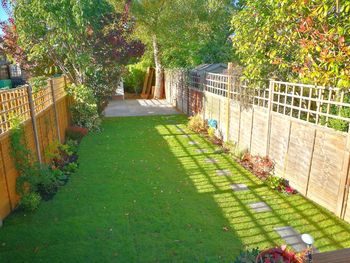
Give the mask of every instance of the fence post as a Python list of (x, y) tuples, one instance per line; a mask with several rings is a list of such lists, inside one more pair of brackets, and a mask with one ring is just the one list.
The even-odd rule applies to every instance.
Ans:
[(350, 128), (348, 129), (346, 145), (346, 150), (344, 154), (343, 163), (343, 172), (344, 176), (341, 179), (339, 193), (340, 198), (342, 199), (338, 200), (338, 205), (336, 214), (340, 214), (340, 218), (344, 219), (347, 211), (348, 200), (349, 196), (350, 180), (350, 159), (349, 161), (350, 153)]
[(53, 80), (54, 79), (50, 78), (50, 85), (52, 97), (53, 106), (55, 117), (56, 128), (57, 132), (57, 136), (60, 143), (62, 143), (61, 139), (59, 123), (58, 117), (58, 113), (57, 108), (55, 94), (54, 89)]
[(31, 85), (28, 85), (27, 88), (28, 99), (30, 110), (31, 119), (33, 128), (34, 137), (37, 154), (38, 160), (40, 164), (42, 163), (42, 159), (41, 155), (39, 138), (38, 135), (37, 124), (36, 120), (34, 103), (33, 98), (32, 89)]
[(233, 64), (231, 61), (229, 64), (228, 62), (227, 79), (227, 113), (226, 130), (226, 141), (229, 141), (229, 137), (230, 119), (230, 106), (231, 94), (233, 71)]
[(271, 124), (273, 107), (273, 103), (274, 95), (273, 97), (274, 88), (274, 84), (272, 79), (270, 79), (269, 82), (269, 93), (268, 106), (268, 110), (267, 128), (267, 132), (266, 151), (266, 156), (270, 155), (269, 154), (270, 145), (271, 129)]

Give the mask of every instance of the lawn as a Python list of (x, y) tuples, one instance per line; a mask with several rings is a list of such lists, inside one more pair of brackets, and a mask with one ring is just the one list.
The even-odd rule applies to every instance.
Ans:
[[(91, 134), (84, 139), (79, 150), (79, 170), (65, 187), (61, 189), (52, 201), (42, 203), (38, 211), (32, 214), (14, 213), (6, 219), (0, 233), (0, 262), (183, 262), (232, 262), (241, 249), (246, 246), (263, 248), (283, 243), (273, 228), (280, 226), (291, 226), (301, 233), (307, 232), (314, 236), (317, 248), (321, 251), (325, 251), (350, 247), (350, 226), (323, 209), (299, 195), (287, 196), (271, 190), (261, 182), (226, 155), (214, 153), (215, 147), (196, 134), (190, 133), (186, 128), (186, 118), (182, 115), (168, 116), (112, 118), (104, 120), (102, 133)], [(271, 212), (255, 214), (247, 205), (257, 201), (264, 201), (272, 208)], [(232, 183), (246, 183), (251, 191), (234, 192), (229, 188)], [(229, 177), (216, 175), (216, 169), (229, 169), (234, 176)], [(207, 163), (203, 160), (213, 156), (219, 163)], [(197, 153), (198, 148), (208, 149), (207, 153)], [(178, 127), (182, 128), (190, 137), (184, 136)], [(200, 143), (190, 146), (189, 140)]]

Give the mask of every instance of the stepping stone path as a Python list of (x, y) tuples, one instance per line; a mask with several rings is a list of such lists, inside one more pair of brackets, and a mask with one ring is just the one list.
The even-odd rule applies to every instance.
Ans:
[[(301, 238), (301, 234), (292, 227), (290, 226), (287, 226), (283, 227), (278, 227), (273, 229), (279, 234), (281, 238), (297, 252), (301, 252), (307, 248), (307, 245), (303, 242)], [(318, 252), (317, 248), (313, 246), (313, 252)]]
[(273, 210), (264, 202), (259, 202), (250, 204), (249, 203), (249, 207), (255, 211), (257, 213), (268, 212)]
[(205, 153), (209, 151), (206, 149), (196, 149), (196, 152), (199, 153)]
[(217, 160), (213, 158), (206, 158), (204, 161), (207, 163), (218, 163), (218, 160)]
[(231, 187), (232, 190), (236, 192), (237, 191), (246, 191), (250, 189), (244, 184), (232, 184)]
[(197, 145), (199, 143), (195, 141), (189, 141), (189, 144), (192, 145)]
[(232, 176), (232, 174), (230, 170), (226, 169), (224, 170), (216, 170), (216, 174), (219, 176)]

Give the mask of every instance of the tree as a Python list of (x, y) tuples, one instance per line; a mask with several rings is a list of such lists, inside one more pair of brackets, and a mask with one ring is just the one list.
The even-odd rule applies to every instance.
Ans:
[(187, 1), (181, 0), (168, 1), (164, 0), (140, 0), (133, 2), (132, 11), (136, 21), (136, 32), (138, 37), (147, 45), (148, 49), (152, 51), (156, 68), (156, 80), (155, 97), (158, 98), (161, 92), (162, 74), (163, 67), (191, 66), (206, 62), (221, 62), (227, 59), (231, 56), (230, 50), (233, 48), (228, 45), (229, 29), (229, 21), (231, 13), (231, 1), (223, 0), (191, 0)]
[(244, 74), (249, 78), (264, 78), (275, 77), (286, 80), (307, 82), (312, 84), (333, 85), (340, 87), (350, 86), (350, 66), (348, 62), (350, 58), (349, 37), (350, 29), (349, 24), (350, 2), (346, 1), (338, 7), (338, 1), (330, 0), (323, 1), (319, 0), (312, 1), (306, 0), (259, 1), (247, 0), (241, 2), (240, 8), (233, 14), (232, 23), (234, 31), (233, 44), (244, 68)]

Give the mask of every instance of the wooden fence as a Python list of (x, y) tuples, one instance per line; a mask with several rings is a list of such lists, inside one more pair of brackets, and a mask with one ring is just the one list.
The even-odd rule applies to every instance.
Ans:
[(16, 180), (18, 173), (15, 168), (14, 162), (11, 156), (10, 141), (11, 116), (19, 116), (23, 119), (25, 134), (25, 141), (31, 151), (39, 161), (45, 162), (45, 148), (52, 142), (58, 140), (63, 143), (65, 139), (65, 131), (68, 126), (70, 121), (69, 108), (69, 100), (66, 94), (65, 89), (67, 82), (65, 76), (48, 80), (47, 86), (35, 92), (29, 86), (25, 86), (9, 90), (0, 91), (0, 220), (6, 217), (10, 212), (16, 208), (19, 198), (16, 192)]
[(269, 156), (275, 163), (275, 174), (287, 179), (300, 193), (331, 211), (341, 218), (350, 222), (349, 169), (350, 147), (350, 137), (348, 131), (339, 131), (326, 127), (337, 121), (343, 129), (348, 128), (350, 120), (345, 113), (350, 111), (349, 92), (344, 90), (270, 80), (251, 83), (241, 79), (233, 74), (229, 75), (206, 73), (204, 77), (191, 74), (183, 70), (167, 70), (165, 75), (167, 99), (185, 113), (189, 115), (201, 113), (204, 119), (214, 119), (218, 121), (218, 133), (223, 139), (235, 142), (239, 148), (249, 150), (253, 155)]

